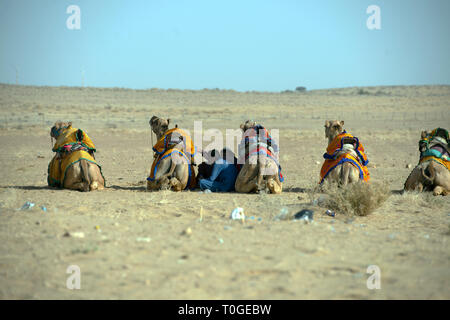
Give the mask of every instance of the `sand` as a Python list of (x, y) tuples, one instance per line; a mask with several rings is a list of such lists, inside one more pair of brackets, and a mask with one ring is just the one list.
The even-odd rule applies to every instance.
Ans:
[[(434, 197), (429, 194), (401, 193), (404, 181), (419, 157), (417, 143), (422, 129), (432, 129), (439, 126), (450, 129), (450, 86), (420, 86), (353, 88), (310, 91), (304, 93), (237, 92), (230, 90), (141, 90), (0, 85), (0, 143), (1, 147), (0, 220), (0, 299), (443, 299), (450, 299), (449, 237), (450, 233), (450, 197)], [(182, 128), (193, 130), (194, 121), (202, 120), (203, 129), (238, 129), (241, 122), (252, 118), (271, 130), (278, 129), (280, 141), (280, 163), (286, 178), (282, 195), (252, 194), (201, 194), (198, 190), (175, 193), (169, 191), (145, 192), (145, 182), (152, 160), (151, 142), (148, 121), (152, 115), (168, 117)], [(326, 119), (345, 120), (345, 128), (364, 143), (371, 164), (370, 169), (372, 180), (388, 183), (392, 194), (382, 206), (366, 217), (350, 217), (338, 213), (335, 218), (323, 214), (326, 208), (312, 205), (309, 196), (317, 181), (327, 142), (323, 126)], [(56, 120), (70, 121), (90, 134), (99, 152), (95, 155), (103, 170), (107, 184), (107, 190), (87, 193), (47, 188), (47, 166), (52, 157), (49, 130)], [(293, 213), (307, 207), (315, 210), (314, 223), (306, 224), (296, 221), (273, 221), (283, 206)], [(69, 290), (65, 284), (69, 276), (66, 271), (70, 265), (79, 266), (81, 273), (81, 289)], [(377, 265), (381, 273), (381, 289), (367, 289), (367, 267)], [(249, 218), (245, 223), (230, 220), (229, 216), (234, 207), (242, 207)], [(36, 204), (31, 210), (18, 210), (27, 200)]]

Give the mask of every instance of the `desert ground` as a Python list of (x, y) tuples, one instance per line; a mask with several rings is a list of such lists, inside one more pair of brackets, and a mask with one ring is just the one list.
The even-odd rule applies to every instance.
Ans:
[[(0, 144), (1, 148), (0, 217), (0, 299), (450, 299), (450, 197), (434, 197), (427, 193), (402, 193), (403, 183), (418, 160), (418, 142), (421, 130), (439, 127), (450, 129), (450, 86), (405, 86), (332, 89), (302, 92), (238, 92), (231, 90), (182, 90), (16, 86), (3, 84), (0, 88)], [(280, 162), (285, 178), (283, 194), (201, 193), (197, 190), (175, 193), (170, 191), (146, 192), (145, 185), (153, 157), (148, 121), (152, 115), (171, 118), (172, 124), (193, 131), (195, 121), (202, 121), (203, 129), (238, 129), (243, 120), (254, 119), (269, 130), (279, 129)], [(324, 134), (325, 119), (345, 120), (345, 129), (361, 140), (368, 153), (372, 181), (388, 184), (391, 195), (383, 205), (368, 216), (352, 216), (337, 212), (336, 217), (324, 215), (327, 208), (310, 201), (321, 196), (314, 192), (327, 143)], [(53, 155), (49, 132), (56, 120), (72, 121), (74, 126), (87, 132), (97, 146), (96, 158), (101, 165), (107, 186), (105, 190), (86, 193), (75, 191), (52, 189), (47, 186), (47, 167)], [(306, 224), (299, 221), (274, 219), (284, 207), (292, 214), (307, 207), (314, 210), (314, 223)], [(79, 266), (81, 273), (81, 289), (67, 289), (67, 268), (73, 265)], [(370, 264), (380, 268), (381, 288), (370, 290), (366, 284)], [(243, 207), (248, 218), (244, 223), (228, 218), (235, 207)], [(27, 200), (36, 204), (30, 210), (19, 210)], [(205, 148), (210, 142), (205, 137), (201, 147)]]

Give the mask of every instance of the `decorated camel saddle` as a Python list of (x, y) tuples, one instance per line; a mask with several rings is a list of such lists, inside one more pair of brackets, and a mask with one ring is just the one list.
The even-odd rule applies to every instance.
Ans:
[(56, 139), (55, 143), (52, 150), (55, 154), (48, 167), (48, 185), (52, 187), (65, 187), (66, 174), (73, 166), (83, 160), (96, 165), (100, 170), (101, 174), (101, 168), (94, 158), (94, 153), (96, 149), (94, 144), (90, 138), (83, 130), (72, 127), (71, 122), (66, 125), (61, 127), (54, 126), (51, 130), (51, 136)]
[(194, 156), (196, 152), (194, 144), (190, 136), (184, 131), (176, 127), (165, 132), (153, 147), (153, 151), (155, 152), (155, 157), (151, 167), (150, 174), (147, 180), (152, 182), (154, 181), (161, 164), (166, 158), (171, 157), (172, 161), (177, 164), (181, 164), (183, 163), (188, 165), (188, 176), (187, 183), (184, 187), (184, 189), (191, 189), (196, 187), (196, 177), (194, 167)]
[(320, 174), (321, 179), (320, 181), (321, 185), (325, 179), (330, 173), (333, 170), (338, 166), (346, 162), (350, 163), (359, 170), (359, 179), (368, 182), (370, 179), (370, 175), (367, 167), (368, 159), (365, 153), (363, 146), (358, 139), (345, 131), (335, 137), (328, 146), (326, 152), (323, 156), (325, 160), (322, 166)]
[(255, 156), (259, 156), (266, 157), (274, 161), (278, 168), (279, 181), (283, 183), (284, 179), (281, 167), (279, 163), (278, 158), (279, 148), (275, 140), (273, 140), (266, 128), (259, 124), (257, 124), (252, 127), (246, 130), (242, 139), (238, 147), (238, 169), (240, 170), (241, 166), (245, 163), (250, 159), (256, 159)]
[(419, 166), (430, 161), (433, 161), (438, 163), (450, 170), (450, 141), (449, 134), (447, 130), (442, 128), (437, 128), (429, 132), (424, 131), (422, 134), (422, 138), (419, 142), (419, 147), (420, 155)]

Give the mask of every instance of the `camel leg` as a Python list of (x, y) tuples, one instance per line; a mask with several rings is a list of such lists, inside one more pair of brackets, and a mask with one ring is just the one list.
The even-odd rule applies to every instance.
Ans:
[(433, 195), (436, 196), (441, 195), (445, 195), (445, 191), (443, 187), (439, 186), (436, 186), (433, 190)]
[(189, 177), (189, 169), (188, 164), (178, 164), (174, 170), (174, 172), (171, 179), (169, 183), (173, 191), (181, 191), (185, 189), (187, 185)]
[(408, 177), (404, 184), (404, 190), (407, 191), (417, 191), (422, 192), (423, 188), (423, 184), (421, 183), (422, 177), (421, 171), (419, 167), (415, 167)]
[(252, 164), (246, 163), (243, 167), (239, 173), (235, 185), (235, 190), (240, 193), (247, 193), (256, 191), (258, 188), (257, 180), (258, 178), (258, 171), (257, 173), (258, 168), (256, 164)]
[(99, 166), (93, 163), (88, 163), (88, 170), (91, 182), (90, 185), (90, 190), (103, 190), (104, 188), (105, 182), (100, 170)]

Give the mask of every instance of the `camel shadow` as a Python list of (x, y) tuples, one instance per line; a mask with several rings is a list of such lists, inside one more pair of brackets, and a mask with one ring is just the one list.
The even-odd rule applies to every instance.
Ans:
[(112, 185), (105, 188), (108, 189), (121, 190), (134, 191), (145, 191), (147, 190), (145, 186), (124, 186)]
[(12, 189), (29, 190), (56, 190), (56, 188), (54, 188), (47, 186), (0, 186), (0, 188), (5, 189)]

